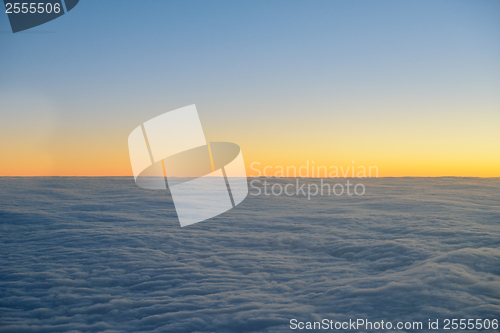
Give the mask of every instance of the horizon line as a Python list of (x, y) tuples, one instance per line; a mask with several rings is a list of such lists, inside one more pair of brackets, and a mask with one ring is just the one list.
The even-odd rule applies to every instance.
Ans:
[[(257, 178), (266, 179), (285, 179), (289, 178), (310, 179), (368, 179), (391, 178), (468, 178), (491, 179), (500, 179), (500, 176), (493, 176), (489, 177), (481, 176), (391, 176), (369, 177), (276, 177), (272, 176), (272, 177), (261, 176), (257, 177), (253, 176), (245, 176), (248, 178), (259, 179)], [(134, 175), (45, 175), (41, 176), (39, 175), (35, 176), (31, 175), (0, 175), (0, 178), (68, 178), (134, 178)], [(188, 177), (166, 176), (169, 178), (199, 178), (199, 176), (193, 177)], [(244, 178), (242, 177), (230, 177), (233, 178)], [(212, 177), (219, 177), (217, 176), (209, 176)], [(166, 178), (164, 177), (157, 177), (160, 178)], [(152, 176), (147, 178), (153, 178)]]

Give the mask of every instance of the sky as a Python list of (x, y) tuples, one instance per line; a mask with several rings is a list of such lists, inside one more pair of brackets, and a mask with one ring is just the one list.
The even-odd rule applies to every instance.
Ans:
[(377, 166), (381, 177), (424, 176), (500, 177), (500, 1), (251, 1), (245, 2), (223, 1), (104, 1), (82, 0), (72, 11), (55, 20), (23, 32), (12, 34), (6, 13), (0, 14), (0, 176), (131, 176), (132, 172), (128, 154), (127, 139), (131, 131), (142, 123), (165, 112), (196, 103), (207, 141), (233, 141), (241, 147), (249, 176), (253, 175), (249, 166), (256, 161), (262, 166), (302, 166), (308, 162), (326, 166)]

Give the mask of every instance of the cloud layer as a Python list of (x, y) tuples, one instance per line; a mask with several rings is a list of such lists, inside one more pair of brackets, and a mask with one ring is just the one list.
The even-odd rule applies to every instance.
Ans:
[(366, 195), (361, 197), (285, 197), (250, 196), (236, 208), (214, 219), (180, 229), (172, 202), (166, 192), (141, 190), (128, 178), (0, 178), (0, 332), (289, 332), (289, 320), (309, 321), (327, 318), (338, 321), (361, 318), (377, 321), (424, 321), (439, 318), (498, 318), (500, 309), (500, 179), (373, 179), (365, 181)]

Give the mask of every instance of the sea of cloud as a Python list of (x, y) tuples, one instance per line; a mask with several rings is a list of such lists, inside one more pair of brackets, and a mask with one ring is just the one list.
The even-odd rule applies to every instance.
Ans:
[(0, 178), (0, 332), (290, 332), (289, 320), (316, 321), (326, 318), (338, 321), (361, 318), (376, 321), (423, 321), (450, 318), (500, 318), (500, 179), (427, 178), (369, 179), (365, 181), (366, 194), (358, 197), (324, 197), (250, 196), (236, 208), (208, 221), (181, 228), (168, 192), (139, 189), (130, 178), (56, 178)]

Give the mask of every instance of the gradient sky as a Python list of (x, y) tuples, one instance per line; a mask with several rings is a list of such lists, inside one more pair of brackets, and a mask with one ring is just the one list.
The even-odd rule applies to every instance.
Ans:
[(0, 14), (0, 175), (132, 175), (127, 146), (128, 135), (139, 124), (162, 113), (196, 103), (207, 140), (235, 142), (241, 146), (247, 167), (253, 162), (274, 166), (302, 165), (315, 160), (315, 165), (338, 166), (378, 166), (380, 176), (459, 176), (500, 177), (500, 1), (492, 1), (122, 1), (81, 0), (75, 9), (55, 20), (24, 32), (12, 34), (6, 13)]

